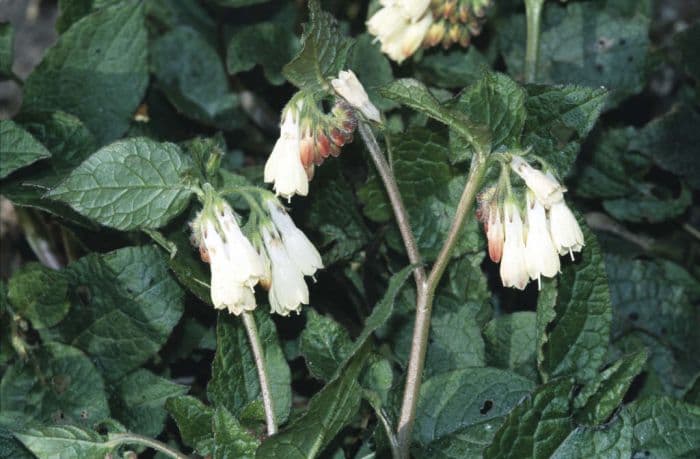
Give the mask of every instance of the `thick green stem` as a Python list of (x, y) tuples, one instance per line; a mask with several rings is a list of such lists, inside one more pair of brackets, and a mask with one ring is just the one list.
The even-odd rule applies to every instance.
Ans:
[(161, 442), (151, 438), (136, 434), (128, 433), (119, 433), (115, 434), (111, 434), (107, 443), (110, 447), (114, 448), (122, 444), (134, 444), (146, 446), (175, 459), (189, 459), (189, 457), (183, 453)]
[(532, 83), (536, 81), (537, 66), (539, 51), (539, 45), (541, 22), (541, 18), (544, 0), (525, 0), (526, 9), (527, 31), (526, 53), (525, 60), (525, 82)]
[(449, 262), (463, 225), (472, 208), (477, 193), (482, 184), (487, 166), (485, 154), (476, 154), (473, 160), (467, 182), (457, 207), (454, 220), (441, 250), (425, 282), (418, 287), (416, 317), (415, 321), (408, 369), (397, 433), (399, 454), (400, 459), (408, 459), (410, 454), (411, 435), (414, 423), (428, 341), (432, 308), (435, 291)]
[(265, 363), (264, 353), (258, 333), (256, 324), (252, 313), (247, 311), (242, 314), (244, 325), (249, 338), (258, 374), (266, 420), (268, 435), (273, 435), (277, 433), (277, 426), (269, 380)]

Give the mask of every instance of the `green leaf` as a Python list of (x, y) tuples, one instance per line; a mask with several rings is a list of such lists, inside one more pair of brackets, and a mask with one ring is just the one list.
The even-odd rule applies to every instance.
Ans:
[(662, 264), (656, 261), (632, 260), (617, 256), (610, 255), (605, 258), (612, 300), (614, 307), (614, 322), (613, 335), (618, 336), (632, 330), (640, 330), (666, 341), (680, 354), (694, 355), (693, 349), (697, 349), (700, 344), (700, 331), (696, 325), (700, 320), (700, 313), (695, 305), (690, 302), (684, 288), (668, 277)]
[(92, 12), (94, 0), (58, 0), (58, 6), (60, 13), (56, 22), (56, 29), (59, 34), (63, 33), (73, 24), (78, 20)]
[(129, 431), (141, 434), (150, 437), (156, 437), (162, 432), (167, 415), (164, 406), (168, 398), (183, 395), (188, 391), (188, 387), (174, 383), (167, 379), (160, 377), (145, 369), (138, 369), (118, 382), (111, 399), (112, 412), (113, 416), (123, 423)]
[[(246, 332), (241, 319), (226, 313), (220, 313), (217, 322), (217, 346), (212, 368), (212, 377), (207, 388), (208, 398), (215, 404), (224, 406), (236, 416), (251, 402), (261, 397), (260, 387), (255, 364)], [(290, 370), (279, 343), (274, 323), (271, 321), (269, 313), (258, 308), (254, 314), (265, 357), (267, 371), (270, 382), (276, 418), (280, 424), (286, 420), (289, 414), (292, 399)]]
[(177, 229), (165, 235), (166, 239), (175, 244), (177, 250), (175, 256), (171, 258), (168, 253), (167, 263), (177, 278), (179, 282), (203, 302), (211, 305), (210, 286), (210, 274), (208, 265), (202, 262), (198, 251), (192, 245), (190, 241), (190, 231), (186, 228), (177, 228)]
[(628, 458), (632, 457), (632, 426), (628, 415), (624, 412), (609, 424), (594, 428), (582, 426), (573, 430), (551, 456), (552, 459), (583, 459), (594, 458), (607, 459)]
[(212, 423), (214, 412), (212, 408), (205, 405), (197, 399), (191, 396), (176, 396), (168, 399), (165, 404), (165, 408), (174, 419), (177, 424), (183, 442), (187, 445), (196, 449), (199, 454), (205, 455), (206, 451), (200, 449), (202, 445), (212, 441), (213, 436)]
[(374, 41), (374, 37), (367, 33), (357, 36), (351, 57), (348, 62), (348, 67), (354, 71), (366, 90), (370, 100), (376, 106), (381, 110), (386, 110), (397, 107), (396, 103), (386, 99), (380, 95), (379, 89), (393, 80), (393, 74), (390, 62), (380, 50), (380, 45)]
[(0, 23), (0, 77), (8, 78), (12, 76), (12, 69), (14, 53), (14, 28), (10, 22)]
[(13, 172), (34, 163), (39, 160), (50, 157), (51, 153), (30, 134), (11, 120), (0, 120), (0, 157), (3, 159), (0, 162), (0, 179), (4, 178)]
[(76, 348), (53, 342), (46, 344), (39, 348), (33, 361), (18, 361), (7, 369), (0, 383), (0, 407), (2, 412), (17, 412), (23, 414), (22, 421), (26, 423), (34, 422), (41, 423), (63, 422), (81, 425), (91, 425), (110, 415), (103, 381), (98, 371), (88, 357)]
[(680, 401), (665, 397), (650, 397), (636, 402), (628, 407), (634, 427), (633, 434), (633, 453), (648, 453), (653, 457), (697, 457), (700, 452), (700, 406), (686, 404)]
[(664, 187), (646, 183), (636, 185), (640, 192), (628, 197), (608, 200), (603, 201), (603, 208), (616, 219), (638, 223), (641, 222), (658, 223), (678, 217), (683, 214), (692, 203), (692, 192), (683, 185), (678, 196), (674, 196), (672, 191)]
[(282, 431), (263, 442), (257, 451), (256, 457), (260, 459), (282, 458), (287, 459), (307, 459), (316, 457), (323, 449), (336, 436), (338, 432), (354, 418), (360, 406), (361, 398), (361, 387), (358, 379), (366, 358), (366, 353), (361, 351), (355, 354), (344, 367), (342, 372), (311, 399), (307, 411)]
[(22, 108), (24, 112), (61, 110), (75, 115), (88, 126), (102, 144), (116, 139), (125, 132), (144, 94), (148, 81), (146, 40), (147, 36), (144, 20), (143, 2), (125, 1), (112, 7), (100, 9), (78, 21), (59, 38), (57, 43), (49, 49), (43, 60), (25, 82)]
[(533, 380), (538, 378), (536, 363), (537, 336), (536, 327), (536, 313), (529, 311), (522, 311), (498, 317), (490, 321), (484, 328), (483, 333), (486, 344), (486, 362), (491, 366), (512, 371)]
[[(629, 17), (623, 17), (608, 9), (602, 2), (590, 3), (570, 3), (565, 8), (552, 3), (546, 5), (543, 17), (537, 73), (537, 80), (549, 84), (572, 83), (593, 87), (604, 87), (612, 91), (608, 106), (615, 105), (627, 96), (638, 93), (643, 89), (646, 78), (647, 53), (649, 46), (648, 36), (650, 19), (640, 13)], [(500, 40), (507, 66), (511, 75), (522, 76), (525, 51), (525, 17), (516, 14), (498, 27), (503, 33)]]
[(37, 428), (13, 433), (26, 447), (39, 458), (64, 459), (107, 457), (115, 448), (96, 432), (71, 425), (62, 425)]
[(346, 38), (339, 28), (338, 22), (332, 15), (321, 10), (320, 0), (309, 0), (309, 21), (305, 26), (301, 41), (301, 50), (283, 69), (284, 76), (293, 84), (301, 89), (313, 91), (325, 91), (329, 88), (328, 80), (337, 76), (338, 72), (344, 68), (350, 51), (353, 45), (353, 40)]
[(78, 347), (90, 356), (108, 381), (117, 381), (145, 362), (162, 347), (183, 313), (183, 292), (169, 273), (166, 264), (158, 250), (152, 246), (137, 247), (126, 247), (104, 255), (91, 254), (70, 265), (66, 270), (69, 281), (69, 297), (71, 309), (63, 321), (50, 331), (58, 339)]
[(68, 280), (63, 272), (50, 269), (38, 263), (29, 263), (13, 274), (8, 284), (8, 298), (12, 304), (15, 313), (29, 320), (35, 329), (40, 329), (54, 326), (62, 320), (68, 312), (70, 305), (66, 300), (68, 288)]
[(639, 134), (633, 127), (611, 129), (604, 132), (596, 143), (591, 155), (575, 178), (575, 191), (578, 196), (589, 198), (615, 198), (628, 196), (634, 194), (637, 188), (637, 183), (642, 181), (649, 169), (650, 161), (639, 153), (631, 149), (630, 142)]
[(483, 451), (490, 443), (499, 426), (503, 422), (503, 418), (499, 417), (486, 421), (468, 426), (446, 435), (431, 443), (421, 450), (412, 451), (413, 455), (418, 459), (461, 459), (482, 457)]
[(24, 447), (22, 443), (17, 440), (10, 431), (4, 428), (0, 427), (0, 457), (11, 459), (35, 459), (36, 456), (32, 454)]
[(687, 74), (693, 77), (696, 81), (700, 81), (700, 54), (697, 48), (697, 44), (700, 39), (700, 23), (695, 23), (676, 34), (673, 41), (675, 46), (680, 52), (680, 60)]
[(337, 161), (325, 163), (323, 167), (318, 169), (311, 184), (311, 189), (309, 194), (310, 206), (307, 226), (314, 229), (320, 236), (315, 243), (316, 247), (322, 252), (324, 263), (328, 265), (351, 257), (366, 246), (370, 239), (370, 233), (358, 208), (356, 200), (349, 182), (342, 174), (341, 168)]
[(490, 445), (484, 450), (484, 459), (499, 458), (519, 458), (526, 457), (535, 459), (544, 458), (549, 458), (566, 437), (573, 427), (569, 415), (569, 399), (573, 386), (573, 381), (559, 378), (539, 387), (512, 410), (496, 433)]
[(594, 126), (608, 99), (608, 92), (605, 88), (568, 85), (545, 86), (541, 85), (526, 85), (527, 99), (525, 103), (527, 114), (523, 147), (533, 147), (534, 153), (546, 160), (558, 173), (562, 177), (566, 176), (573, 164), (580, 149), (580, 145)]
[(462, 88), (476, 83), (484, 75), (484, 69), (489, 66), (488, 60), (476, 47), (471, 46), (465, 50), (452, 49), (448, 51), (441, 51), (425, 55), (416, 65), (416, 71), (420, 80), (426, 83), (444, 88)]
[(674, 107), (669, 113), (655, 119), (642, 128), (631, 142), (631, 147), (644, 153), (659, 167), (681, 177), (695, 189), (700, 189), (700, 159), (697, 154), (697, 146), (700, 141), (700, 133), (697, 128), (700, 123), (700, 114), (687, 104)]
[(519, 400), (533, 389), (533, 382), (513, 373), (493, 368), (484, 367), (463, 369), (439, 374), (425, 380), (421, 386), (419, 399), (416, 411), (416, 419), (414, 433), (414, 439), (422, 445), (426, 445), (442, 437), (453, 433), (463, 428), (502, 416), (517, 404)]
[(263, 3), (270, 0), (206, 0), (208, 1), (224, 7), (235, 8), (241, 7), (258, 4), (259, 3)]
[(238, 97), (230, 91), (224, 65), (216, 51), (198, 32), (188, 26), (178, 26), (157, 39), (151, 45), (151, 66), (157, 81), (169, 100), (180, 113), (202, 123), (226, 130), (239, 126), (242, 122), (240, 118)]
[(352, 346), (352, 342), (347, 331), (339, 324), (332, 319), (320, 315), (310, 307), (306, 312), (307, 321), (300, 337), (299, 351), (303, 355), (310, 372), (315, 378), (326, 381), (334, 375), (339, 366), (348, 356), (348, 352)]
[(455, 311), (445, 311), (434, 316), (431, 321), (430, 342), (427, 352), (425, 372), (426, 376), (464, 368), (485, 366), (485, 356), (484, 341), (482, 337), (480, 327), (474, 316), (474, 310), (466, 307), (462, 307)]
[[(520, 139), (526, 119), (525, 102), (526, 93), (524, 89), (504, 74), (485, 71), (480, 79), (461, 93), (459, 97), (448, 105), (452, 110), (462, 113), (474, 123), (481, 126), (486, 126), (490, 132), (490, 141), (492, 149), (520, 147)], [(464, 142), (458, 131), (453, 127), (451, 134), (451, 151), (450, 162), (458, 162), (468, 160), (471, 156), (474, 147)]]
[[(449, 164), (450, 150), (447, 146), (447, 140), (443, 130), (432, 131), (424, 128), (411, 128), (407, 132), (391, 137), (393, 160), (393, 170), (401, 193), (405, 202), (418, 245), (425, 260), (430, 261), (435, 259), (451, 226), (456, 208), (463, 190), (466, 178), (458, 168)], [(366, 216), (375, 221), (382, 222), (392, 221), (393, 215), (387, 194), (377, 175), (372, 175), (364, 186), (358, 191), (358, 195), (364, 206), (363, 210)], [(478, 225), (475, 219), (469, 219), (459, 237), (452, 256), (456, 257), (468, 252), (480, 251), (483, 246), (483, 237), (477, 229)], [(388, 241), (392, 248), (401, 251), (403, 246), (397, 228), (389, 234)]]
[(648, 357), (646, 351), (641, 351), (628, 355), (619, 360), (606, 369), (592, 381), (584, 387), (574, 400), (574, 406), (576, 410), (576, 419), (579, 424), (594, 425), (603, 423), (612, 415), (614, 411), (621, 403), (634, 378), (642, 371)]
[(80, 213), (101, 223), (122, 230), (131, 230), (139, 228), (158, 228), (185, 209), (192, 193), (183, 183), (182, 176), (191, 164), (175, 144), (161, 143), (142, 137), (119, 141), (100, 149), (78, 167), (59, 185), (46, 196), (65, 202)]
[(246, 459), (255, 457), (255, 453), (260, 441), (245, 430), (234, 416), (224, 406), (218, 406), (214, 412), (213, 419), (213, 427), (215, 444), (213, 454), (213, 459), (222, 459), (235, 458)]
[(597, 240), (585, 223), (582, 217), (576, 216), (584, 236), (585, 246), (574, 263), (562, 261), (562, 269), (552, 320), (551, 308), (548, 313), (546, 305), (538, 306), (538, 316), (542, 315), (545, 329), (537, 328), (546, 335), (540, 337), (542, 359), (539, 366), (544, 380), (558, 376), (572, 375), (581, 383), (594, 378), (604, 361), (608, 346), (612, 315), (610, 295), (604, 262)]
[(414, 79), (404, 78), (395, 80), (380, 89), (380, 94), (388, 99), (393, 100), (416, 110), (450, 127), (470, 144), (487, 150), (491, 140), (491, 134), (487, 126), (477, 124), (459, 109), (453, 109), (448, 106), (441, 104), (425, 85)]
[(274, 22), (264, 22), (243, 27), (235, 31), (228, 42), (226, 60), (227, 72), (233, 74), (250, 70), (258, 64), (262, 66), (265, 76), (269, 82), (275, 85), (281, 85), (286, 81), (282, 73), (283, 64), (291, 60), (299, 49), (299, 41), (290, 29), (281, 24)]

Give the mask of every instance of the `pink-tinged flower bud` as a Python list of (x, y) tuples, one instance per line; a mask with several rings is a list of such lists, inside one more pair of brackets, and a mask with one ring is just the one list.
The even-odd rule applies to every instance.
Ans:
[(272, 281), (268, 297), (272, 311), (283, 316), (288, 316), (291, 311), (299, 312), (302, 304), (309, 304), (309, 293), (302, 272), (290, 257), (282, 241), (267, 228), (263, 228), (262, 233), (265, 248), (271, 263)]
[(538, 281), (538, 288), (541, 287), (541, 275), (550, 278), (556, 276), (559, 271), (560, 267), (559, 255), (552, 241), (544, 208), (538, 200), (532, 198), (528, 192), (527, 201), (527, 214), (528, 228), (525, 254), (527, 270), (530, 278)]
[(554, 246), (561, 256), (569, 252), (572, 260), (574, 259), (573, 252), (580, 252), (585, 243), (583, 234), (579, 225), (575, 217), (563, 199), (551, 206), (549, 212), (550, 232)]
[(353, 107), (358, 110), (366, 117), (371, 120), (379, 123), (381, 120), (379, 110), (371, 103), (367, 94), (362, 84), (361, 84), (352, 70), (339, 72), (338, 78), (332, 80), (331, 84), (336, 92), (348, 102)]
[(487, 234), (489, 256), (492, 261), (496, 263), (501, 261), (503, 250), (505, 236), (503, 223), (500, 210), (497, 205), (493, 205), (489, 210), (488, 214), (486, 234)]
[(504, 287), (512, 287), (523, 290), (527, 284), (529, 279), (525, 260), (524, 227), (517, 206), (511, 202), (506, 202), (504, 209), (505, 239), (501, 261), (500, 270), (500, 274)]
[(284, 112), (280, 135), (265, 166), (264, 173), (264, 182), (269, 183), (274, 183), (274, 189), (277, 195), (281, 195), (289, 200), (294, 194), (305, 196), (308, 194), (308, 177), (301, 158), (300, 131), (300, 125), (295, 108), (287, 107)]
[(553, 204), (563, 200), (563, 194), (566, 190), (561, 185), (551, 174), (546, 174), (541, 171), (534, 168), (523, 158), (519, 156), (513, 156), (511, 163), (512, 170), (520, 176), (525, 182), (528, 188), (534, 193), (537, 200), (548, 210)]

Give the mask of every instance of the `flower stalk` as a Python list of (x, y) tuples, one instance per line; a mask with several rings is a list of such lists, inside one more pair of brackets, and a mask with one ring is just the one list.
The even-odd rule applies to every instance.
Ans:
[(190, 459), (187, 455), (157, 440), (137, 434), (129, 433), (116, 433), (114, 434), (110, 434), (107, 443), (111, 448), (115, 448), (120, 445), (125, 444), (134, 444), (148, 447), (164, 454), (165, 455), (174, 459)]
[(247, 311), (242, 314), (243, 321), (250, 343), (258, 375), (259, 383), (260, 383), (268, 435), (271, 436), (277, 433), (277, 424), (274, 412), (274, 407), (271, 392), (269, 379), (265, 363), (264, 354), (254, 317), (252, 313)]
[(525, 65), (525, 82), (532, 83), (536, 81), (537, 66), (539, 51), (539, 44), (541, 24), (541, 18), (543, 6), (545, 0), (525, 0), (526, 11), (527, 31)]

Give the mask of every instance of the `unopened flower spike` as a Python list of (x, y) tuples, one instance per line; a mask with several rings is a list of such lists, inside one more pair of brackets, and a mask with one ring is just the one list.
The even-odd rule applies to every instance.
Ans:
[(212, 303), (216, 309), (227, 309), (231, 314), (239, 315), (243, 312), (255, 309), (254, 287), (265, 274), (263, 261), (239, 227), (236, 215), (226, 201), (211, 192), (206, 197), (204, 208), (191, 224), (195, 241), (199, 248), (202, 259), (210, 264), (211, 275), (210, 290)]

